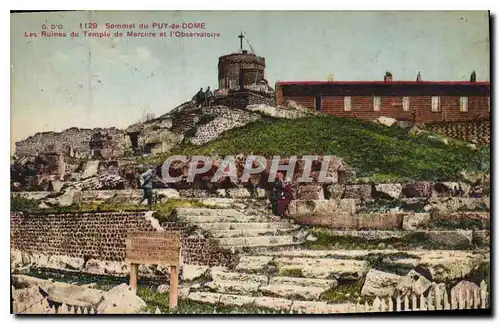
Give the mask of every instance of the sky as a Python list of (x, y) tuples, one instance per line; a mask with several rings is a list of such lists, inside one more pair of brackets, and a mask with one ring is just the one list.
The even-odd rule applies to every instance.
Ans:
[[(124, 128), (149, 114), (160, 116), (191, 98), (202, 86), (217, 89), (218, 57), (239, 50), (238, 32), (243, 31), (256, 54), (266, 58), (266, 78), (273, 87), (276, 81), (326, 80), (330, 73), (337, 80), (382, 80), (386, 71), (391, 71), (394, 80), (415, 80), (417, 72), (421, 72), (423, 80), (468, 80), (472, 70), (476, 71), (478, 81), (489, 81), (489, 21), (487, 11), (418, 11), (396, 12), (370, 11), (226, 11), (184, 12), (164, 11), (82, 11), (76, 12), (35, 13), (11, 14), (11, 151), (15, 142), (41, 131), (61, 131), (70, 127), (113, 127)], [(96, 21), (98, 31), (103, 32), (105, 24), (137, 24), (199, 22), (205, 23), (205, 30), (193, 30), (197, 32), (220, 32), (220, 38), (134, 38), (126, 37), (96, 38), (76, 37), (54, 38), (26, 37), (26, 33), (40, 33), (42, 25), (62, 25), (63, 32), (81, 31), (78, 25)], [(166, 31), (158, 29), (139, 30), (135, 31)], [(245, 40), (244, 49), (250, 49)]]

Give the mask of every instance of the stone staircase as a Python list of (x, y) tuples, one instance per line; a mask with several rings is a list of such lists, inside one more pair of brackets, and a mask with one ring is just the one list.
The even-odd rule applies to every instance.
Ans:
[(272, 216), (263, 214), (250, 215), (239, 210), (235, 209), (189, 208), (177, 208), (176, 213), (178, 218), (191, 223), (206, 231), (211, 237), (216, 239), (222, 247), (235, 249), (259, 247), (289, 246), (300, 244), (304, 241), (295, 232), (301, 227), (286, 220), (276, 220)]

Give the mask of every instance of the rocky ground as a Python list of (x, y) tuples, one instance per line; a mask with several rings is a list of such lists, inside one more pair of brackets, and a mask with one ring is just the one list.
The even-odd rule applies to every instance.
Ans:
[(488, 145), (490, 142), (490, 138), (491, 128), (490, 121), (478, 121), (474, 122), (468, 122), (442, 123), (430, 124), (425, 128), (434, 132), (440, 133), (450, 137), (473, 143), (477, 145)]
[[(466, 222), (442, 223), (421, 221), (427, 217), (414, 217), (414, 213), (406, 213), (416, 224), (406, 220), (406, 227), (389, 230), (348, 230), (301, 226), (291, 219), (277, 219), (272, 216), (265, 200), (218, 198), (204, 198), (199, 206), (175, 208), (173, 215), (177, 220), (190, 223), (200, 229), (203, 236), (217, 240), (222, 247), (228, 248), (239, 255), (239, 260), (234, 267), (214, 267), (186, 265), (181, 282), (181, 301), (214, 307), (239, 308), (241, 312), (328, 313), (350, 312), (357, 303), (372, 302), (374, 297), (385, 298), (416, 294), (427, 295), (433, 289), (442, 289), (450, 291), (457, 285), (466, 285), (476, 289), (483, 280), (489, 281), (490, 252), (489, 247), (489, 211), (479, 212), (462, 207), (463, 215), (450, 217), (456, 219), (470, 215), (466, 219), (477, 219), (474, 229)], [(58, 288), (46, 288), (47, 283), (36, 284), (49, 292), (49, 300), (76, 306), (89, 307), (77, 294), (70, 293), (65, 300), (59, 299)], [(134, 307), (118, 304), (110, 308), (102, 308), (100, 312), (129, 311), (139, 312), (138, 308), (151, 306), (138, 301)], [(127, 294), (125, 286), (117, 286), (116, 293)], [(168, 310), (168, 301), (164, 306), (152, 301), (162, 311)], [(449, 209), (443, 209), (438, 215), (453, 215)], [(90, 291), (97, 296), (105, 296), (106, 292)], [(113, 297), (116, 291), (110, 290)], [(159, 290), (167, 291), (165, 286)]]

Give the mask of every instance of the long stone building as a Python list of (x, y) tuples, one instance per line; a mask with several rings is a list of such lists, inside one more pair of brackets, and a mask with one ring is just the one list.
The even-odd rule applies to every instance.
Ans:
[(339, 116), (373, 120), (380, 116), (385, 116), (418, 123), (469, 121), (490, 117), (490, 82), (425, 81), (392, 81), (392, 75), (386, 75), (383, 81), (295, 81), (277, 82), (275, 88), (277, 106), (283, 106), (291, 100), (309, 109)]

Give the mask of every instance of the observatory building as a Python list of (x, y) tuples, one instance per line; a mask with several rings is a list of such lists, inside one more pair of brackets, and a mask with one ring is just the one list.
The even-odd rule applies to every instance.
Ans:
[(219, 91), (225, 92), (229, 92), (229, 90), (245, 90), (243, 89), (266, 92), (267, 88), (267, 81), (264, 76), (265, 74), (265, 59), (253, 53), (243, 49), (243, 40), (245, 37), (242, 33), (238, 36), (240, 39), (240, 51), (219, 57), (218, 70), (218, 79)]

